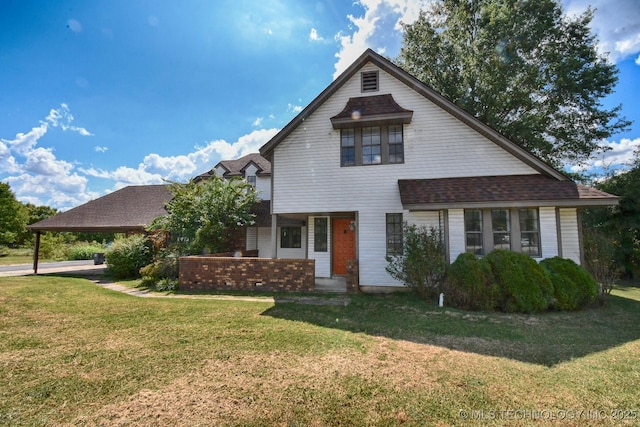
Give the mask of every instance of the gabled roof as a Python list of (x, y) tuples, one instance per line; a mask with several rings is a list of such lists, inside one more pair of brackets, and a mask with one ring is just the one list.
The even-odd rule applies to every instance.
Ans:
[(166, 215), (165, 206), (173, 197), (167, 185), (147, 185), (145, 186), (129, 186), (86, 203), (70, 210), (60, 213), (28, 226), (32, 231), (55, 231), (88, 232), (123, 233), (133, 231), (143, 231), (157, 217)]
[(212, 170), (215, 170), (218, 166), (222, 166), (226, 171), (223, 175), (224, 177), (239, 176), (243, 176), (245, 170), (251, 163), (255, 164), (258, 169), (257, 175), (262, 176), (271, 174), (271, 163), (266, 159), (257, 153), (252, 153), (235, 160), (227, 160), (221, 161), (217, 164), (216, 164)]
[(561, 181), (545, 175), (524, 175), (490, 176), (430, 179), (411, 179), (398, 181), (401, 200), (404, 208), (410, 210), (457, 208), (488, 207), (566, 206), (572, 207), (610, 205), (617, 204), (619, 198), (593, 188), (577, 184), (569, 180)]
[(372, 50), (368, 48), (363, 54), (322, 92), (290, 122), (268, 142), (260, 148), (260, 154), (266, 158), (270, 158), (274, 149), (308, 117), (363, 67), (369, 62), (397, 79), (461, 121), (540, 173), (550, 176), (562, 181), (569, 180), (567, 176), (536, 157), (532, 154), (459, 107), (424, 83)]

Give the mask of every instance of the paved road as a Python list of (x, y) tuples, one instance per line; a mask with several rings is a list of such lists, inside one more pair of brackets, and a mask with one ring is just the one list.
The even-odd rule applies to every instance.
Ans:
[[(101, 274), (106, 267), (106, 264), (94, 265), (93, 260), (82, 260), (78, 261), (46, 262), (38, 264), (38, 274), (57, 273), (63, 272), (73, 274)], [(18, 265), (12, 265), (0, 266), (0, 277), (17, 276), (33, 274), (33, 268), (32, 264), (22, 264)]]

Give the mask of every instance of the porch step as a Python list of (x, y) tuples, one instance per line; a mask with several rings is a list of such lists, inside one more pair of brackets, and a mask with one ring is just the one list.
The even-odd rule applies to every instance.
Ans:
[(320, 292), (347, 293), (346, 278), (344, 277), (335, 277), (333, 278), (315, 278), (315, 291)]

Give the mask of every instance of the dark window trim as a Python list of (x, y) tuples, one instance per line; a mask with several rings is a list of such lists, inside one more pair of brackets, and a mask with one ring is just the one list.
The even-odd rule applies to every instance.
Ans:
[(314, 252), (328, 252), (328, 217), (316, 217), (314, 220)]
[[(539, 207), (530, 207), (528, 208), (495, 208), (473, 209), (464, 209), (465, 245), (465, 251), (473, 253), (477, 255), (485, 255), (492, 251), (495, 247), (495, 241), (494, 239), (495, 233), (501, 233), (494, 230), (492, 216), (494, 211), (505, 210), (509, 211), (509, 238), (510, 250), (517, 252), (524, 253), (532, 257), (537, 258), (542, 257), (542, 250)], [(479, 211), (481, 215), (481, 232), (467, 230), (467, 213), (472, 211)], [(535, 225), (533, 230), (523, 230), (522, 216), (523, 212), (529, 210), (535, 210)], [(468, 239), (471, 234), (481, 234), (482, 247), (480, 253), (469, 250)], [(537, 247), (533, 251), (529, 249), (524, 250), (523, 245), (525, 232), (531, 241), (531, 235), (535, 235), (537, 242)]]
[[(366, 125), (362, 125), (358, 127), (344, 128), (340, 129), (340, 167), (365, 166), (372, 166), (390, 164), (403, 164), (405, 159), (404, 152), (405, 143), (404, 136), (404, 125), (396, 123), (385, 123), (387, 124)], [(368, 129), (371, 128), (378, 128), (380, 137), (380, 162), (376, 163), (364, 163), (364, 147), (371, 147), (373, 146), (363, 144), (363, 129)], [(401, 126), (402, 143), (389, 144), (389, 128), (393, 126)], [(392, 145), (400, 152), (402, 157), (401, 161), (390, 161), (390, 148)], [(354, 147), (343, 145), (344, 141), (343, 139), (346, 132), (352, 132), (354, 136)], [(350, 155), (355, 155), (355, 161), (346, 161), (351, 159)], [(376, 143), (373, 147), (378, 146)]]
[(287, 249), (300, 249), (302, 246), (302, 227), (295, 227), (289, 226), (287, 227), (281, 227), (280, 236), (280, 248)]
[(386, 213), (386, 255), (402, 255), (403, 251), (403, 227), (404, 225), (402, 213)]

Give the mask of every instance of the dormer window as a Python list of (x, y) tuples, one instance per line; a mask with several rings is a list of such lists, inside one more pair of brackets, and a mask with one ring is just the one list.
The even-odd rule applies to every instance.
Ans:
[(379, 90), (379, 86), (378, 71), (372, 71), (368, 72), (361, 72), (361, 92), (375, 92)]
[(256, 176), (254, 175), (249, 175), (251, 176), (247, 176), (246, 179), (249, 184), (255, 188), (256, 186)]

